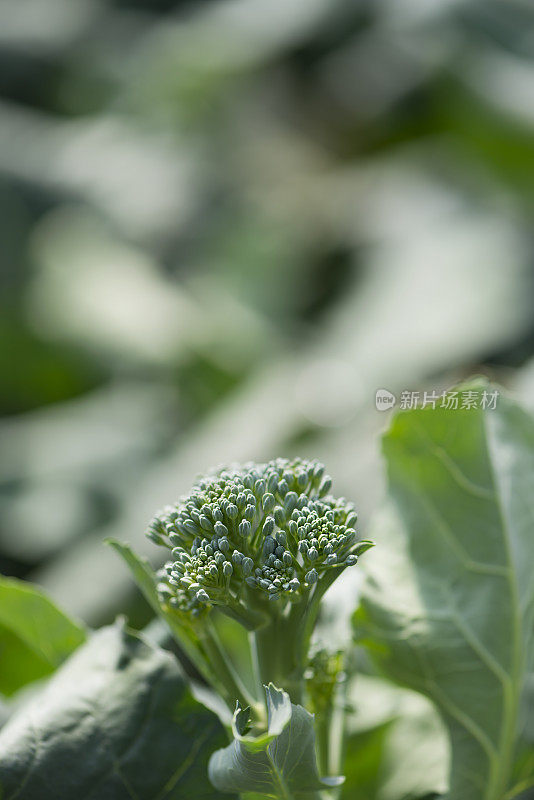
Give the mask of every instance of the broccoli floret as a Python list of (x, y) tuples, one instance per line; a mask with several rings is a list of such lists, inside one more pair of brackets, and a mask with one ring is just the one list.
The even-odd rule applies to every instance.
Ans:
[[(265, 624), (266, 615), (288, 613), (289, 606), (309, 598), (311, 589), (328, 578), (328, 583), (346, 567), (355, 565), (359, 554), (371, 544), (361, 540), (356, 531), (357, 514), (352, 503), (329, 494), (332, 482), (321, 463), (298, 458), (291, 460), (279, 458), (264, 464), (251, 463), (221, 469), (199, 480), (188, 495), (159, 512), (150, 523), (148, 535), (153, 541), (171, 549), (171, 558), (160, 573), (159, 593), (160, 601), (193, 618), (200, 618), (216, 607), (253, 629)], [(266, 600), (277, 608), (266, 608)]]

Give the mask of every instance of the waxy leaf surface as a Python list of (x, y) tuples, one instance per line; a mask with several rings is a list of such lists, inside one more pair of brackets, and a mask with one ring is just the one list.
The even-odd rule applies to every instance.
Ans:
[[(361, 609), (355, 616), (357, 634), (370, 645), (385, 672), (399, 682), (428, 695), (442, 712), (451, 740), (450, 800), (498, 800), (513, 795), (513, 785), (532, 778), (532, 758), (523, 760), (523, 773), (518, 772), (516, 762), (522, 725), (521, 696), (534, 660), (534, 420), (503, 395), (495, 408), (428, 408), (397, 413), (383, 442), (388, 471), (389, 503), (373, 532), (382, 555), (370, 560)], [(477, 382), (460, 387), (460, 400), (467, 391), (492, 391), (485, 383)]]

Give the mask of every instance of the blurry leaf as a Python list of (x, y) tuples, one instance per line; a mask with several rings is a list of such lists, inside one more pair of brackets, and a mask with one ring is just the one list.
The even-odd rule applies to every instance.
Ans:
[[(33, 234), (33, 250), (38, 267), (29, 284), (26, 301), (30, 323), (43, 339), (66, 339), (92, 352), (103, 354), (116, 363), (151, 363), (167, 368), (170, 381), (177, 380), (188, 410), (196, 410), (195, 401), (200, 399), (201, 413), (257, 363), (258, 356), (277, 345), (277, 328), (239, 300), (239, 294), (220, 279), (220, 263), (209, 280), (171, 281), (159, 268), (158, 262), (145, 251), (126, 244), (95, 216), (69, 207), (46, 216)], [(217, 390), (213, 398), (210, 393), (210, 386)]]
[[(501, 798), (510, 790), (519, 722), (518, 707), (526, 676), (533, 669), (534, 649), (532, 636), (534, 539), (534, 511), (532, 485), (534, 470), (534, 425), (532, 419), (505, 397), (499, 396), (496, 410), (430, 408), (398, 413), (383, 441), (387, 461), (390, 504), (378, 523), (376, 539), (384, 557), (369, 559), (370, 576), (366, 584), (361, 609), (354, 619), (359, 634), (372, 650), (384, 671), (395, 680), (429, 696), (441, 711), (452, 741), (451, 798)], [(460, 386), (461, 392), (490, 390), (483, 381)]]
[(48, 215), (40, 224), (33, 234), (33, 250), (38, 267), (28, 288), (27, 304), (32, 325), (43, 338), (59, 338), (71, 340), (89, 349), (123, 360), (168, 364), (190, 339), (190, 330), (198, 330), (198, 311), (182, 286), (166, 281), (159, 272), (157, 262), (141, 249), (128, 245), (109, 232), (108, 228), (92, 215), (68, 207)]
[(10, 695), (26, 684), (53, 672), (86, 638), (85, 630), (77, 623), (68, 618), (41, 590), (24, 582), (0, 576), (0, 693)]
[(47, 115), (29, 105), (1, 102), (0, 107), (0, 169), (17, 178), (38, 184), (41, 190), (52, 193), (55, 202), (81, 198), (97, 209), (102, 217), (109, 219), (134, 240), (144, 239), (154, 241), (168, 233), (170, 226), (175, 233), (185, 223), (197, 199), (194, 162), (189, 151), (171, 144), (169, 138), (127, 121), (114, 113), (104, 113), (72, 121), (53, 115)]
[(201, 419), (228, 394), (237, 387), (246, 374), (242, 361), (227, 369), (222, 365), (200, 353), (193, 353), (189, 359), (184, 359), (177, 369), (176, 374), (176, 379), (181, 391), (181, 400), (184, 417), (184, 424), (190, 424)]
[(168, 652), (152, 647), (117, 623), (94, 634), (85, 646), (78, 651), (51, 680), (43, 692), (11, 718), (0, 732), (0, 782), (3, 800), (18, 797), (27, 800), (72, 800), (75, 796), (88, 800), (160, 800), (183, 799), (214, 800), (220, 796), (210, 787), (207, 776), (207, 760), (210, 753), (225, 740), (223, 729), (215, 716), (193, 699), (178, 664)]
[(426, 698), (414, 692), (400, 688), (380, 678), (359, 675), (351, 682), (349, 694), (349, 712), (347, 718), (347, 753), (345, 763), (345, 782), (341, 796), (350, 800), (367, 800), (371, 797), (381, 800), (401, 800), (423, 796), (429, 791), (446, 791), (449, 756), (447, 735), (437, 712)]
[(0, 728), (3, 726), (9, 717), (9, 710), (6, 704), (0, 701)]
[(10, 314), (3, 312), (0, 318), (0, 336), (2, 340), (10, 343), (9, 348), (5, 347), (0, 351), (0, 412), (4, 414), (21, 412), (81, 395), (101, 383), (107, 375), (106, 369), (82, 349), (62, 342), (47, 342)]
[(448, 773), (449, 763), (448, 742), (444, 727), (437, 713), (424, 697), (413, 693), (402, 714), (389, 729), (385, 743), (384, 754), (380, 776), (380, 788), (377, 796), (379, 800), (404, 800), (408, 798), (419, 798), (434, 793), (445, 793), (448, 783)]
[(376, 798), (379, 784), (379, 775), (384, 753), (385, 739), (390, 728), (390, 723), (385, 723), (370, 730), (347, 735), (346, 754), (344, 768), (345, 782), (341, 788), (341, 800), (368, 800)]
[(0, 41), (7, 43), (12, 47), (22, 45), (40, 52), (64, 47), (68, 43), (76, 41), (87, 25), (92, 23), (98, 11), (84, 0), (49, 0), (44, 4), (38, 0), (30, 0), (22, 6), (14, 0), (5, 0), (0, 9)]
[(250, 721), (250, 709), (237, 708), (233, 720), (234, 741), (227, 747), (213, 754), (209, 763), (209, 775), (212, 782), (221, 792), (256, 792), (269, 797), (281, 798), (336, 786), (342, 782), (343, 778), (319, 778), (316, 763), (314, 721), (313, 716), (301, 706), (292, 704), (287, 693), (278, 689), (272, 683), (265, 687), (267, 701), (268, 729), (265, 733), (257, 735), (249, 733)]
[[(132, 477), (146, 470), (146, 461), (153, 456), (154, 442), (168, 436), (170, 424), (168, 418), (176, 409), (173, 393), (158, 383), (152, 384), (129, 381), (109, 385), (71, 401), (43, 408), (21, 415), (4, 418), (0, 424), (0, 435), (7, 458), (0, 465), (0, 480), (5, 484), (15, 479), (18, 494), (23, 495), (28, 485), (41, 484), (47, 487), (58, 481), (65, 483), (70, 491), (73, 483), (78, 492), (83, 485), (90, 492), (95, 486), (108, 495), (124, 490), (124, 483), (131, 492)], [(83, 530), (83, 522), (77, 523)]]
[[(39, 479), (18, 484), (16, 489), (2, 493), (0, 501), (0, 513), (3, 523), (0, 532), (0, 547), (5, 555), (31, 563), (45, 560), (75, 539), (100, 523), (98, 499), (95, 493), (91, 494), (73, 481), (71, 484), (57, 478), (53, 480)], [(39, 509), (39, 521), (36, 525), (36, 509)]]

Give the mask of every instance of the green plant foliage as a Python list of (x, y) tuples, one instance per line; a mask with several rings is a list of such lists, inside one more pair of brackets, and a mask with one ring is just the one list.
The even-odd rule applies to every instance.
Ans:
[(381, 678), (357, 674), (349, 683), (346, 729), (345, 783), (342, 788), (342, 800), (404, 800), (421, 798), (431, 792), (445, 793), (447, 787), (449, 748), (445, 728), (436, 709), (429, 700), (420, 694), (397, 686)]
[[(534, 425), (532, 419), (509, 399), (501, 396), (496, 410), (430, 408), (398, 413), (384, 439), (390, 503), (377, 524), (376, 535), (385, 556), (374, 560), (364, 592), (361, 610), (355, 616), (357, 634), (371, 648), (383, 670), (393, 679), (429, 696), (439, 709), (448, 728), (452, 749), (450, 777), (450, 800), (497, 800), (514, 797), (534, 779), (532, 752), (517, 762), (522, 725), (521, 697), (534, 660), (533, 620), (534, 616), (534, 506), (532, 488), (534, 472)], [(460, 387), (464, 391), (489, 388), (479, 382)]]
[(271, 684), (265, 687), (268, 717), (267, 731), (255, 735), (251, 730), (251, 709), (236, 708), (232, 726), (234, 741), (227, 747), (213, 754), (209, 763), (209, 776), (215, 787), (224, 792), (256, 792), (265, 797), (278, 798), (291, 798), (339, 785), (344, 779), (337, 777), (319, 778), (316, 761), (313, 716), (301, 706), (292, 704), (288, 694)]
[(83, 626), (72, 620), (58, 608), (40, 589), (25, 582), (0, 576), (0, 693), (9, 696), (28, 683), (52, 673), (86, 638), (86, 632)]
[[(534, 2), (530, 0), (19, 0), (0, 0), (0, 342), (0, 572), (38, 585), (72, 618), (96, 630), (121, 615), (157, 647), (160, 633), (187, 675), (194, 697), (217, 715), (228, 734), (237, 699), (251, 714), (258, 737), (267, 727), (264, 686), (271, 682), (313, 716), (318, 775), (346, 775), (341, 787), (321, 790), (321, 800), (415, 800), (447, 792), (451, 749), (435, 696), (437, 688), (464, 710), (464, 694), (479, 704), (455, 741), (453, 768), (466, 800), (485, 800), (478, 780), (486, 765), (511, 774), (500, 800), (534, 800), (534, 669), (512, 669), (503, 631), (513, 618), (505, 575), (473, 575), (469, 588), (456, 559), (482, 541), (486, 550), (470, 560), (495, 565), (495, 520), (443, 487), (442, 477), (416, 452), (395, 468), (405, 496), (390, 512), (392, 532), (377, 528), (379, 547), (363, 557), (383, 588), (383, 606), (400, 616), (393, 629), (366, 606), (363, 635), (386, 667), (407, 673), (389, 681), (394, 700), (380, 716), (369, 711), (381, 707), (385, 680), (376, 678), (365, 651), (352, 652), (352, 623), (363, 574), (350, 564), (365, 550), (382, 485), (377, 433), (393, 415), (379, 398), (438, 393), (478, 364), (534, 408)], [(29, 604), (19, 610), (0, 592), (0, 727), (24, 713), (24, 705), (87, 640), (83, 626), (64, 647), (60, 621)], [(450, 612), (451, 598), (503, 675), (481, 666), (443, 616)], [(454, 543), (437, 548), (435, 525), (419, 510), (430, 497), (442, 493)], [(528, 578), (522, 579), (520, 660), (530, 649)], [(388, 656), (383, 630), (417, 646), (413, 659)], [(71, 752), (87, 747), (76, 707), (72, 706)], [(504, 744), (516, 704), (520, 731), (510, 758)], [(447, 415), (444, 452), (464, 411)], [(150, 532), (161, 548), (144, 536), (150, 514), (168, 502)], [(131, 800), (144, 794), (133, 785), (107, 790)], [(20, 738), (18, 759), (27, 764), (32, 741)], [(505, 472), (510, 453), (500, 447), (494, 462)], [(515, 560), (534, 573), (530, 551)], [(199, 792), (214, 792), (199, 769)], [(329, 466), (332, 489), (316, 457)], [(261, 800), (262, 794), (246, 792), (240, 800)], [(229, 465), (205, 476), (208, 465)], [(65, 717), (70, 699), (58, 699)]]
[(174, 798), (193, 800), (214, 800), (219, 796), (207, 780), (208, 755), (226, 739), (217, 717), (193, 699), (178, 663), (169, 653), (154, 647), (127, 631), (120, 621), (93, 634), (51, 680), (47, 687), (0, 730), (0, 781), (2, 800), (70, 800), (76, 796), (88, 800), (120, 800), (134, 797), (138, 800), (170, 800)]
[(134, 579), (148, 602), (158, 616), (162, 618), (168, 625), (174, 638), (208, 683), (214, 686), (227, 700), (227, 694), (210, 656), (215, 654), (210, 650), (206, 650), (206, 642), (204, 637), (199, 637), (193, 626), (184, 624), (184, 620), (175, 613), (172, 608), (159, 602), (157, 589), (158, 581), (157, 575), (146, 560), (139, 557), (128, 545), (112, 540), (107, 540), (112, 548), (118, 553), (128, 566)]
[[(326, 589), (372, 545), (355, 530), (356, 515), (351, 504), (330, 494), (330, 481), (319, 462), (295, 459), (223, 468), (199, 479), (190, 493), (158, 514), (149, 526), (148, 538), (170, 551), (169, 561), (157, 571), (127, 545), (111, 540), (156, 615), (165, 622), (195, 674), (194, 698), (179, 664), (170, 653), (127, 631), (122, 622), (93, 634), (26, 705), (16, 709), (0, 731), (1, 800), (69, 800), (80, 792), (90, 800), (189, 798), (203, 800), (239, 794), (241, 800), (413, 800), (527, 800), (534, 783), (534, 753), (531, 714), (534, 661), (533, 629), (534, 617), (534, 508), (531, 484), (534, 474), (534, 422), (518, 405), (501, 395), (495, 408), (430, 406), (396, 414), (384, 439), (389, 499), (374, 523), (379, 548), (369, 564), (360, 606), (352, 615), (357, 640), (368, 648), (387, 679), (356, 674), (358, 659), (341, 647), (324, 649), (328, 637), (312, 640)], [(0, 623), (13, 625), (2, 642), (8, 666), (35, 633), (34, 652), (46, 647), (31, 625), (34, 595), (54, 614), (41, 620), (48, 639), (57, 642), (63, 625), (72, 625), (37, 591), (6, 580), (24, 594), (26, 605), (6, 593)], [(494, 391), (485, 381), (473, 381), (457, 388), (459, 393)], [(348, 607), (346, 587), (339, 582), (337, 601)]]
[(128, 566), (137, 584), (147, 601), (155, 612), (167, 622), (183, 647), (188, 652), (193, 643), (188, 635), (190, 631), (186, 632), (182, 626), (178, 626), (172, 614), (166, 612), (159, 602), (157, 589), (158, 577), (146, 559), (141, 558), (126, 544), (111, 540), (106, 542), (118, 553)]

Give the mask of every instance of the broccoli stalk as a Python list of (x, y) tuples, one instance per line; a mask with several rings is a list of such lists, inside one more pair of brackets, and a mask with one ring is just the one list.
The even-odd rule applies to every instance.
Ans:
[(223, 468), (200, 479), (188, 495), (177, 503), (162, 510), (153, 518), (147, 534), (151, 540), (170, 549), (170, 558), (159, 573), (158, 596), (168, 618), (170, 614), (179, 641), (204, 677), (232, 707), (237, 699), (242, 707), (254, 703), (235, 671), (211, 621), (215, 609), (241, 624), (249, 633), (258, 697), (262, 696), (262, 686), (271, 682), (287, 691), (295, 705), (305, 700), (305, 679), (310, 643), (324, 593), (345, 568), (355, 565), (360, 555), (373, 544), (360, 538), (356, 530), (357, 515), (351, 503), (330, 493), (331, 481), (318, 461), (276, 459), (267, 463)]

